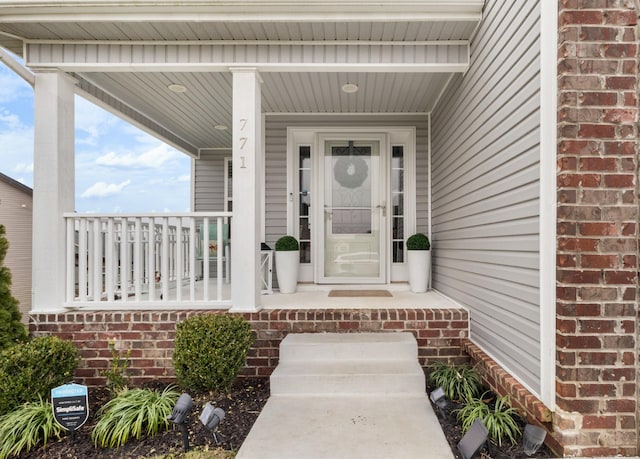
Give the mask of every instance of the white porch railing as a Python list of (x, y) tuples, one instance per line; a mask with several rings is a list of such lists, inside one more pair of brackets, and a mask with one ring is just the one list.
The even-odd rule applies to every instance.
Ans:
[(118, 307), (165, 307), (230, 306), (230, 251), (229, 228), (232, 214), (227, 212), (129, 215), (121, 214), (65, 214), (67, 233), (66, 307), (103, 307), (111, 305)]

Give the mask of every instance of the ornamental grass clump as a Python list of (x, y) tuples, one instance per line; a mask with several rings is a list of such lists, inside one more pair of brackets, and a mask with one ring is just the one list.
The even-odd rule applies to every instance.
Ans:
[(517, 443), (517, 439), (521, 434), (521, 429), (516, 419), (521, 417), (515, 408), (509, 406), (509, 396), (498, 397), (495, 402), (492, 408), (485, 400), (490, 398), (489, 392), (485, 392), (478, 398), (467, 399), (464, 407), (456, 411), (458, 420), (462, 423), (463, 432), (466, 432), (477, 418), (481, 419), (488, 431), (491, 440), (501, 446), (504, 438), (508, 439), (513, 446)]
[(429, 381), (437, 387), (442, 387), (447, 397), (451, 400), (471, 399), (478, 395), (482, 387), (482, 383), (480, 375), (474, 368), (467, 365), (452, 365), (438, 361), (430, 366)]
[(173, 362), (178, 383), (183, 387), (196, 391), (208, 391), (225, 392), (230, 388), (239, 371), (245, 363), (247, 353), (253, 342), (253, 336), (249, 322), (242, 317), (222, 314), (208, 314), (190, 317), (176, 326), (175, 348), (173, 358)]
[(123, 445), (132, 438), (140, 439), (143, 435), (154, 436), (162, 429), (166, 429), (169, 424), (167, 418), (171, 413), (179, 394), (171, 385), (161, 391), (146, 389), (124, 389), (114, 398), (101, 407), (98, 411), (99, 420), (92, 433), (92, 439), (95, 445), (105, 448), (116, 448)]
[(54, 419), (52, 405), (46, 400), (40, 399), (36, 402), (23, 404), (22, 406), (0, 417), (0, 459), (4, 459), (10, 456), (18, 456), (22, 451), (27, 451), (41, 443), (46, 447), (48, 439), (54, 436), (60, 440), (63, 429)]

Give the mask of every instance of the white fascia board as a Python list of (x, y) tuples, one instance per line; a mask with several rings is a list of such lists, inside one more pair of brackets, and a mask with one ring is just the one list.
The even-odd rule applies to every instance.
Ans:
[[(326, 64), (319, 63), (315, 64), (281, 64), (243, 63), (243, 66), (257, 69), (260, 73), (281, 72), (362, 72), (389, 73), (464, 73), (467, 69), (469, 64), (440, 64), (436, 63), (416, 64)], [(199, 64), (130, 64), (88, 64), (52, 62), (45, 65), (38, 63), (28, 63), (29, 68), (38, 69), (54, 68), (69, 72), (75, 72), (79, 73), (88, 72), (174, 72), (178, 71), (187, 72), (225, 72), (237, 67), (239, 63)]]
[(240, 21), (285, 20), (307, 21), (376, 20), (385, 21), (406, 20), (480, 20), (485, 0), (395, 0), (379, 1), (374, 4), (369, 0), (277, 0), (235, 0), (229, 1), (195, 0), (180, 2), (172, 0), (101, 1), (73, 0), (56, 1), (30, 0), (0, 1), (0, 19), (5, 22), (121, 21), (157, 21), (196, 20), (200, 21), (215, 20)]

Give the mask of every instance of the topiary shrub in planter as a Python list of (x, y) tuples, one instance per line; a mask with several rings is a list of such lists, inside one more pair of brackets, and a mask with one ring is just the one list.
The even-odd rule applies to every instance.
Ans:
[(292, 236), (282, 236), (275, 244), (276, 269), (278, 282), (280, 293), (294, 293), (297, 287), (299, 260), (299, 244), (296, 238)]
[(173, 361), (177, 380), (180, 385), (186, 388), (198, 391), (210, 390), (219, 392), (226, 391), (230, 388), (239, 371), (245, 363), (247, 353), (253, 342), (253, 336), (250, 324), (241, 316), (236, 316), (221, 314), (210, 314), (190, 317), (177, 325)]
[(72, 380), (78, 365), (79, 358), (77, 350), (72, 343), (52, 336), (36, 338), (29, 342), (18, 344), (0, 353), (0, 415), (5, 414), (26, 402), (36, 401), (40, 398), (49, 399), (51, 389)]
[(430, 274), (431, 255), (430, 252), (430, 243), (428, 237), (421, 233), (416, 233), (409, 237), (406, 242), (409, 274), (409, 282), (412, 293), (423, 293), (427, 291)]

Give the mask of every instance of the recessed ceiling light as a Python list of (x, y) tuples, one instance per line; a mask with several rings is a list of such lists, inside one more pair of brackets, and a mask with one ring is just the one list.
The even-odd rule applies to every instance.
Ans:
[(214, 126), (214, 129), (222, 131), (224, 131), (228, 129), (228, 127), (224, 125), (219, 124)]
[(178, 93), (183, 93), (187, 91), (187, 88), (183, 85), (174, 83), (169, 85), (168, 84), (168, 89), (173, 92)]
[(357, 92), (359, 88), (357, 84), (349, 83), (347, 83), (342, 86), (342, 91), (346, 93), (353, 93)]

